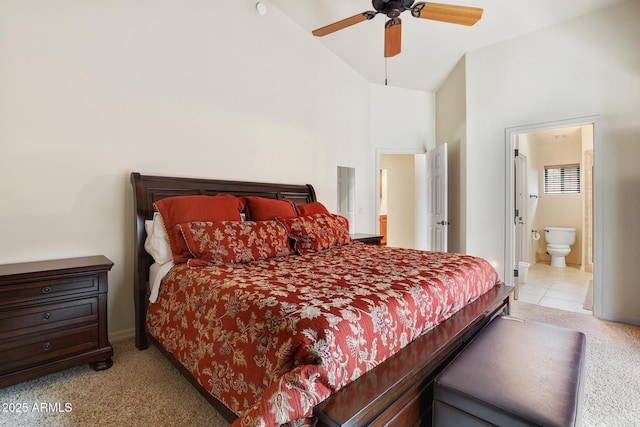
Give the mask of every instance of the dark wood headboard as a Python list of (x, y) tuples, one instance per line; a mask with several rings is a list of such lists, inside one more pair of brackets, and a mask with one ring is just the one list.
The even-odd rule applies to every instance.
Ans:
[(173, 177), (142, 175), (136, 172), (131, 172), (131, 181), (134, 191), (135, 231), (135, 239), (134, 292), (136, 345), (138, 349), (143, 349), (148, 347), (145, 323), (146, 313), (150, 291), (148, 282), (149, 278), (149, 268), (153, 261), (152, 257), (145, 251), (144, 246), (146, 237), (145, 226), (145, 220), (152, 219), (154, 210), (152, 205), (158, 200), (172, 196), (231, 194), (237, 196), (258, 196), (273, 199), (288, 199), (300, 204), (316, 201), (316, 196), (313, 188), (310, 184), (302, 185), (277, 184)]

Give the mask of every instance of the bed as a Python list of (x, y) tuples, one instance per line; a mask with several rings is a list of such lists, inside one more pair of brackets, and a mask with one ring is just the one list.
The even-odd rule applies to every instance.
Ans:
[[(305, 254), (303, 245), (296, 247), (302, 255), (283, 251), (248, 262), (212, 264), (193, 251), (186, 263), (178, 263), (168, 271), (156, 301), (149, 303), (153, 291), (149, 275), (154, 260), (145, 249), (146, 226), (154, 216), (154, 206), (177, 196), (230, 196), (267, 201), (286, 201), (301, 209), (317, 202), (313, 186), (245, 182), (141, 175), (135, 172), (130, 175), (134, 191), (135, 229), (135, 265), (134, 290), (136, 347), (141, 350), (153, 343), (232, 425), (313, 425), (342, 426), (365, 425), (430, 425), (433, 379), (496, 316), (508, 313), (513, 289), (500, 282), (494, 270), (482, 259), (462, 255), (416, 251), (344, 242)], [(301, 221), (339, 221), (331, 225), (338, 230), (343, 224), (333, 215), (315, 214), (286, 220), (279, 218), (289, 240)], [(201, 227), (213, 225), (194, 222), (178, 227), (191, 251), (192, 239), (202, 238)], [(237, 225), (222, 221), (226, 230)]]

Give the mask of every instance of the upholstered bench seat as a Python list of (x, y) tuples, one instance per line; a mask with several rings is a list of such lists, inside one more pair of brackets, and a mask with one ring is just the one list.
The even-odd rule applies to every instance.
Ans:
[(584, 378), (586, 338), (583, 333), (545, 324), (506, 317), (496, 319), (436, 378), (434, 388), (433, 421), (435, 427), (484, 426), (581, 426), (581, 403)]

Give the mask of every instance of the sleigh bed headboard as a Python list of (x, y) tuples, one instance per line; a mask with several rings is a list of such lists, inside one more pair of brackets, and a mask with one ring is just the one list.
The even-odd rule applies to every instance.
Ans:
[(316, 201), (315, 191), (311, 185), (301, 185), (279, 184), (174, 177), (142, 175), (136, 172), (131, 172), (131, 178), (134, 194), (135, 230), (134, 240), (135, 244), (134, 286), (135, 322), (136, 345), (138, 349), (148, 348), (145, 326), (145, 320), (149, 294), (149, 269), (154, 259), (143, 249), (146, 237), (145, 226), (145, 220), (152, 219), (154, 210), (152, 205), (158, 200), (172, 196), (231, 194), (237, 196), (258, 196), (277, 200), (288, 199), (298, 204)]

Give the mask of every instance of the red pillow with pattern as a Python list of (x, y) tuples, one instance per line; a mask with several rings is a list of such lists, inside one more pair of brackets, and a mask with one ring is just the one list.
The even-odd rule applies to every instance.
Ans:
[(188, 266), (202, 266), (246, 262), (286, 255), (290, 254), (289, 239), (285, 229), (275, 220), (258, 222), (248, 221), (241, 222), (233, 221), (196, 221), (179, 224), (178, 227), (190, 252), (194, 258), (187, 260)]
[(180, 232), (177, 228), (178, 224), (194, 221), (241, 221), (241, 212), (244, 206), (243, 199), (230, 195), (218, 195), (214, 196), (200, 195), (179, 196), (162, 199), (154, 203), (155, 210), (159, 212), (168, 235), (169, 241), (173, 256), (174, 263), (178, 264), (184, 262), (190, 257), (190, 253)]
[(303, 216), (315, 214), (331, 214), (327, 209), (322, 203), (318, 202), (309, 202), (311, 203), (302, 204), (295, 207), (299, 216)]
[(349, 223), (347, 218), (339, 215), (329, 214), (329, 215), (333, 220), (333, 224), (336, 241), (334, 245), (339, 246), (344, 245), (352, 243), (352, 239), (350, 235), (349, 228)]
[(348, 244), (352, 242), (349, 232), (349, 227), (348, 220), (341, 216), (330, 214), (313, 214), (309, 215), (292, 218), (277, 218), (285, 227), (290, 237), (295, 240), (295, 248), (298, 253), (302, 255), (317, 252), (328, 249), (334, 246), (338, 246)]
[(247, 220), (255, 221), (272, 220), (278, 217), (288, 218), (297, 216), (295, 205), (291, 200), (280, 200), (272, 199), (256, 196), (244, 196), (245, 209)]

